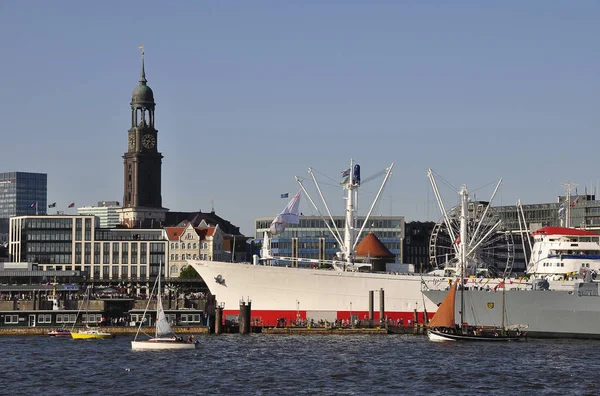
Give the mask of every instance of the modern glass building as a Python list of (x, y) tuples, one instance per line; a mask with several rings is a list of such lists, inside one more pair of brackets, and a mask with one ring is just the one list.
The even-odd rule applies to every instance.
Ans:
[[(332, 235), (322, 218), (315, 216), (301, 216), (299, 224), (288, 225), (285, 231), (279, 235), (273, 236), (271, 240), (272, 251), (273, 255), (278, 256), (298, 258), (306, 258), (324, 260), (331, 260), (339, 249), (338, 243)], [(364, 229), (359, 238), (360, 241), (371, 230), (383, 244), (396, 256), (398, 261), (402, 261), (402, 249), (405, 225), (403, 216), (377, 216), (369, 219), (369, 223)], [(273, 219), (272, 217), (255, 218), (255, 248), (262, 246), (264, 231), (268, 230)], [(333, 216), (335, 225), (343, 236), (345, 224), (345, 218), (341, 216)], [(357, 228), (362, 227), (365, 217), (359, 215)], [(334, 224), (329, 219), (329, 225), (333, 228)], [(281, 260), (279, 264), (287, 264)]]
[(102, 229), (97, 227), (95, 216), (82, 216), (55, 215), (51, 216), (18, 216), (10, 219), (9, 246), (9, 255), (12, 261), (36, 263), (42, 270), (70, 270), (88, 272), (90, 281), (99, 282), (117, 282), (138, 283), (138, 287), (147, 287), (147, 283), (157, 276), (161, 265), (166, 259), (166, 243), (162, 229)]
[(43, 173), (15, 172), (7, 172), (5, 173), (0, 173), (0, 234), (4, 233), (8, 233), (9, 218), (15, 216), (42, 214), (46, 214), (47, 204), (47, 174)]

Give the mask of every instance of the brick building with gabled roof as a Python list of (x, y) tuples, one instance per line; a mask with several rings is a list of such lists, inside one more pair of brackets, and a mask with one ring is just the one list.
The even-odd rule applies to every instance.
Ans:
[[(225, 259), (225, 254), (223, 246), (224, 235), (219, 225), (212, 227), (207, 226), (203, 227), (194, 227), (191, 222), (184, 221), (179, 227), (164, 227), (165, 236), (168, 241), (167, 254), (168, 266), (168, 276), (173, 277), (177, 277), (182, 269), (187, 265), (187, 259), (197, 259), (221, 261)], [(203, 221), (201, 225), (207, 225)]]

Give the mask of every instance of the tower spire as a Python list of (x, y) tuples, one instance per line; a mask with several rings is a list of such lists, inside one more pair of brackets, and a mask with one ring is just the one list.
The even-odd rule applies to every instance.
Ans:
[(139, 81), (141, 85), (146, 85), (147, 81), (145, 76), (144, 57), (145, 54), (143, 45), (142, 45), (137, 48), (141, 49), (142, 60), (142, 64), (140, 80)]

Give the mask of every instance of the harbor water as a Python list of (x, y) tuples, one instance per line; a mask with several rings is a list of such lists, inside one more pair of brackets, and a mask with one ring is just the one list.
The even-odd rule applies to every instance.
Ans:
[(600, 393), (593, 368), (600, 364), (597, 341), (567, 340), (531, 340), (520, 342), (496, 344), (476, 343), (431, 343), (426, 337), (405, 335), (367, 336), (231, 334), (199, 336), (200, 348), (194, 351), (131, 351), (131, 336), (119, 336), (110, 340), (79, 340), (34, 336), (12, 336), (0, 337), (3, 394), (86, 395), (92, 394), (115, 395), (273, 395), (320, 394), (324, 395), (413, 394), (442, 395), (474, 394), (511, 395), (549, 394), (564, 395), (595, 395)]

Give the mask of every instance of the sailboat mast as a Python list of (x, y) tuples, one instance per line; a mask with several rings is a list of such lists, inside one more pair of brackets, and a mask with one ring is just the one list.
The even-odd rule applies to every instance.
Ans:
[(506, 288), (505, 279), (503, 276), (502, 285), (503, 283), (502, 306), (502, 317), (501, 322), (502, 334), (506, 333), (505, 332), (505, 290)]
[(157, 325), (159, 317), (158, 318), (159, 312), (159, 308), (162, 304), (161, 297), (161, 286), (162, 266), (162, 259), (161, 262), (159, 266), (158, 283), (157, 298), (157, 311), (156, 309), (157, 316), (155, 319), (155, 338), (158, 338), (158, 325)]
[(466, 273), (466, 259), (467, 237), (468, 204), (468, 193), (466, 185), (463, 185), (459, 193), (461, 197), (460, 229), (459, 239), (460, 267), (461, 296), (461, 305), (460, 312), (461, 328), (464, 322), (464, 290), (465, 284), (464, 280)]

